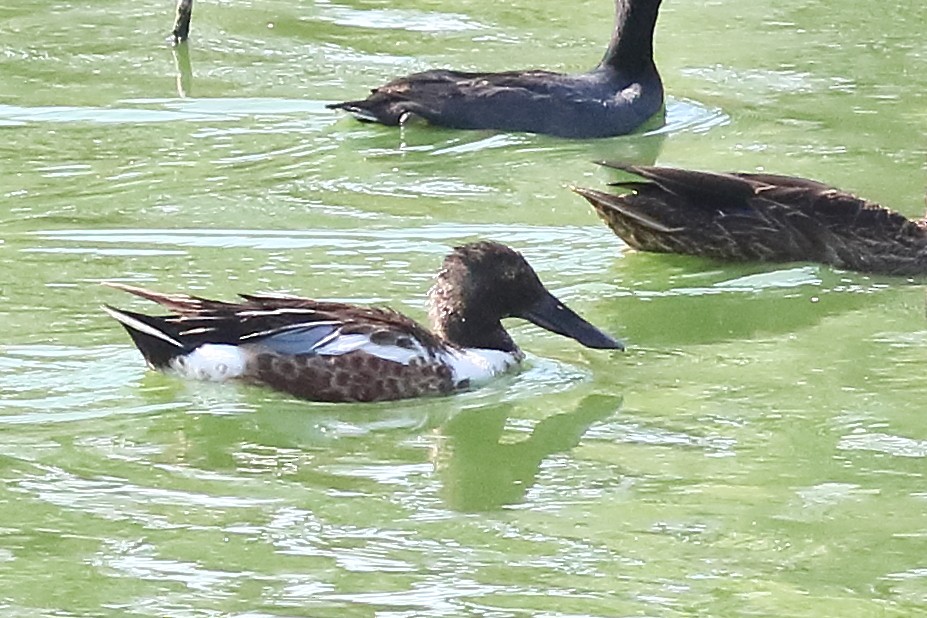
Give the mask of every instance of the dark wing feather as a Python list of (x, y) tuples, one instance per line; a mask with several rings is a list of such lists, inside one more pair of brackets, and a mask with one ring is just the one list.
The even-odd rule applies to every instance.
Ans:
[(733, 173), (728, 175), (768, 186), (766, 190), (795, 189), (806, 189), (813, 192), (820, 192), (836, 190), (834, 187), (821, 182), (805, 178), (781, 175), (757, 173)]
[(458, 112), (461, 105), (478, 104), (479, 100), (508, 95), (520, 98), (535, 96), (549, 96), (552, 86), (550, 81), (563, 76), (559, 74), (543, 71), (489, 73), (431, 70), (396, 79), (380, 87), (373, 89), (367, 99), (331, 104), (327, 107), (334, 109), (341, 109), (357, 114), (360, 118), (396, 126), (405, 120), (404, 115), (411, 113), (439, 124), (451, 113)]
[(654, 185), (664, 192), (691, 199), (696, 206), (703, 204), (705, 200), (715, 201), (720, 200), (726, 202), (753, 197), (761, 189), (767, 187), (764, 183), (744, 175), (705, 172), (661, 167), (635, 165), (612, 161), (600, 161), (600, 165), (626, 172), (644, 179), (649, 183), (637, 183), (636, 190), (648, 184)]
[[(177, 342), (183, 349), (173, 352), (188, 351), (207, 343), (236, 345), (260, 342), (282, 353), (309, 353), (328, 338), (341, 334), (365, 334), (376, 342), (410, 347), (413, 340), (433, 351), (443, 348), (443, 343), (433, 334), (409, 318), (389, 309), (360, 307), (344, 303), (328, 302), (283, 295), (242, 295), (243, 303), (229, 303), (180, 294), (164, 294), (129, 285), (108, 283), (107, 285), (156, 302), (176, 315), (150, 316), (109, 308), (109, 312), (131, 331), (129, 321), (139, 321), (150, 329), (162, 334), (162, 343)], [(119, 315), (128, 316), (130, 320), (120, 319)]]

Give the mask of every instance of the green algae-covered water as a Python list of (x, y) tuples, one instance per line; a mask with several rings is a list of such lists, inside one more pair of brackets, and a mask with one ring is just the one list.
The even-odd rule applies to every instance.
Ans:
[[(802, 616), (916, 616), (927, 612), (927, 323), (923, 285), (807, 265), (730, 265), (629, 252), (566, 186), (600, 186), (614, 177), (590, 161), (612, 158), (716, 170), (762, 170), (816, 177), (917, 216), (923, 211), (927, 141), (927, 7), (914, 0), (826, 3), (665, 0), (657, 32), (657, 55), (669, 95), (666, 127), (644, 135), (587, 142), (533, 136), (362, 125), (323, 108), (326, 102), (358, 96), (394, 75), (432, 67), (585, 69), (599, 60), (612, 21), (610, 0), (564, 2), (406, 1), (197, 2), (189, 54), (176, 56), (164, 42), (173, 15), (171, 1), (25, 2), (0, 7), (0, 614), (4, 616), (494, 616)], [(590, 350), (530, 325), (513, 323), (513, 335), (530, 356), (526, 371), (460, 397), (374, 405), (313, 405), (252, 387), (187, 383), (147, 371), (120, 327), (98, 310), (101, 303), (146, 307), (97, 283), (112, 280), (228, 298), (236, 291), (270, 290), (391, 306), (422, 320), (429, 281), (450, 246), (488, 236), (523, 250), (550, 288), (592, 321), (628, 341), (627, 353)]]

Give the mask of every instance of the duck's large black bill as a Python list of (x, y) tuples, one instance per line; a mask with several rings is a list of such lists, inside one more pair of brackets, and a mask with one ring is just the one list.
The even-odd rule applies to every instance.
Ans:
[(552, 332), (574, 339), (586, 347), (600, 349), (615, 349), (624, 350), (623, 344), (600, 330), (585, 320), (552, 295), (548, 294), (529, 309), (518, 316)]

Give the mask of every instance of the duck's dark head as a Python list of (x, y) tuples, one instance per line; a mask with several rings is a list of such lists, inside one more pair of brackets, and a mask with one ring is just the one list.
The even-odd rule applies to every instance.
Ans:
[(501, 243), (482, 241), (457, 247), (446, 259), (429, 294), (431, 320), (436, 333), (457, 346), (514, 351), (517, 347), (501, 324), (502, 318), (519, 317), (558, 334), (569, 337), (590, 348), (623, 349), (622, 344), (593, 326), (567, 307), (546, 289), (533, 269), (519, 253)]

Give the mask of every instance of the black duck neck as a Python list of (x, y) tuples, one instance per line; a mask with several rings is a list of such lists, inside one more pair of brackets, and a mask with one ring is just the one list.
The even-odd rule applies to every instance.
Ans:
[(610, 43), (602, 60), (599, 64), (599, 68), (607, 68), (627, 74), (641, 72), (651, 69), (655, 71), (653, 56), (653, 37), (661, 0), (615, 0), (615, 21)]
[(498, 318), (494, 319), (471, 312), (463, 312), (452, 309), (438, 312), (432, 314), (434, 333), (452, 345), (464, 348), (492, 349), (507, 352), (516, 352), (518, 348)]

